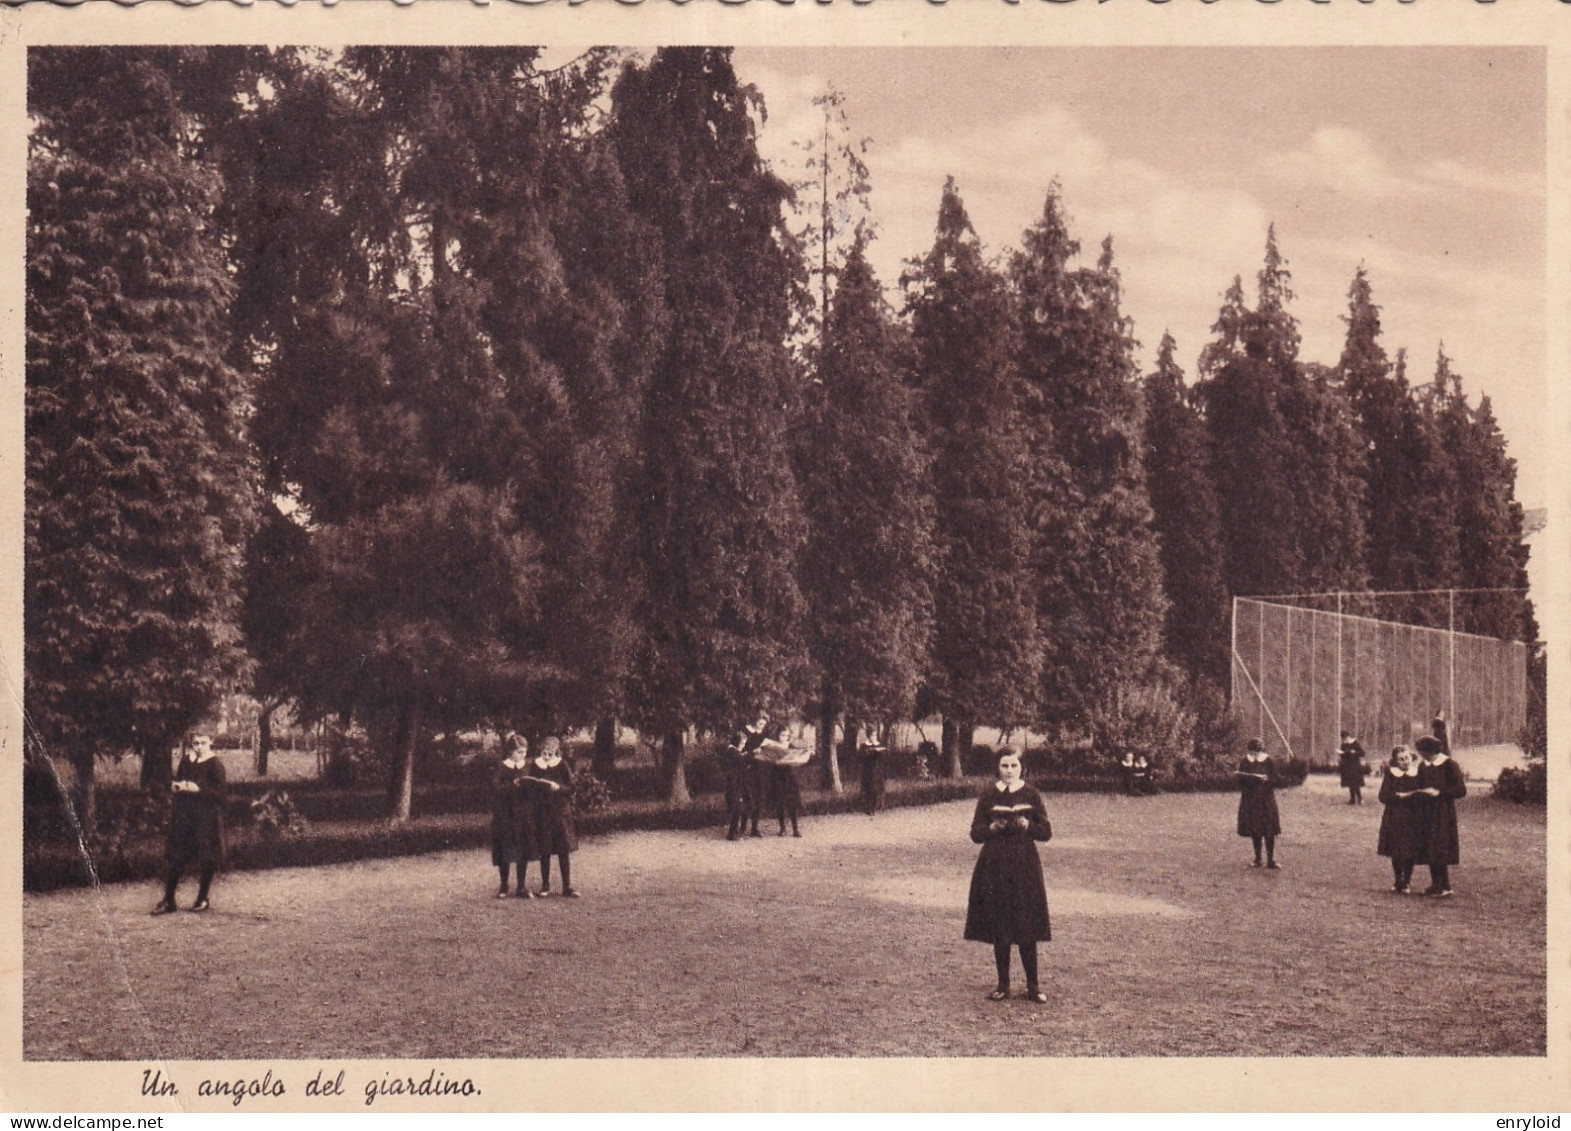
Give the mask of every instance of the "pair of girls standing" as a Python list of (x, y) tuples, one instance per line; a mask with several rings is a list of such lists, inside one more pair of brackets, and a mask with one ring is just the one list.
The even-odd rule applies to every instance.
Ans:
[(1391, 859), (1395, 892), (1409, 894), (1413, 867), (1418, 863), (1427, 864), (1432, 882), (1424, 894), (1441, 898), (1452, 895), (1448, 867), (1459, 863), (1459, 841), (1455, 809), (1456, 800), (1466, 795), (1465, 777), (1459, 765), (1449, 757), (1439, 738), (1425, 736), (1415, 743), (1422, 760), (1415, 764), (1406, 746), (1395, 747), (1383, 777), (1378, 799), (1385, 805), (1376, 850)]
[(497, 898), (508, 897), (510, 867), (517, 865), (517, 897), (537, 898), (527, 887), (527, 865), (538, 858), (541, 868), (540, 897), (550, 896), (552, 855), (558, 860), (564, 898), (579, 897), (571, 882), (570, 855), (579, 846), (572, 816), (570, 770), (561, 756), (560, 741), (553, 736), (544, 740), (536, 757), (529, 758), (527, 740), (512, 734), (503, 739), (504, 757), (494, 777), (492, 829), (492, 858), (501, 875)]

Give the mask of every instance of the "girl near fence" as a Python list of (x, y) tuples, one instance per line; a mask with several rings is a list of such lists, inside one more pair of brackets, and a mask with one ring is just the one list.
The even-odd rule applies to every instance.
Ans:
[(1254, 852), (1253, 867), (1262, 867), (1262, 843), (1265, 849), (1264, 867), (1275, 871), (1279, 867), (1274, 858), (1274, 842), (1280, 831), (1280, 819), (1274, 791), (1278, 779), (1274, 764), (1260, 739), (1252, 739), (1248, 741), (1247, 752), (1235, 774), (1240, 781), (1241, 793), (1237, 817), (1237, 834), (1251, 840)]

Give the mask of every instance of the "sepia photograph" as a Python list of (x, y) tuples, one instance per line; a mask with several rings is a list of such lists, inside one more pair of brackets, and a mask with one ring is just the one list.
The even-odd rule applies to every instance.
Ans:
[[(1557, 77), (1540, 42), (792, 42), (789, 36), (668, 35), (598, 46), (526, 45), (527, 22), (464, 45), (343, 36), (148, 37), (10, 39), (22, 119), (9, 150), (17, 295), (6, 358), (20, 629), (4, 651), (15, 822), (18, 1044), (0, 1087), (47, 1106), (42, 1072), (103, 1072), (112, 1109), (483, 1111), (567, 1105), (738, 1110), (942, 1105), (896, 1083), (947, 1064), (948, 1107), (1051, 1108), (1040, 1089), (1011, 1091), (1012, 1068), (1128, 1082), (1183, 1062), (1367, 1075), (1366, 1109), (1423, 1110), (1508, 1062), (1546, 1096), (1567, 1096), (1551, 983), (1563, 981), (1564, 845), (1552, 840), (1550, 635), (1563, 629), (1564, 363), (1554, 224)], [(566, 1060), (699, 1072), (690, 1092), (534, 1093)], [(743, 1094), (713, 1082), (750, 1063), (831, 1073), (838, 1091)], [(1307, 1092), (1236, 1102), (1314, 1108)], [(1086, 1106), (1147, 1104), (1115, 1089)]]

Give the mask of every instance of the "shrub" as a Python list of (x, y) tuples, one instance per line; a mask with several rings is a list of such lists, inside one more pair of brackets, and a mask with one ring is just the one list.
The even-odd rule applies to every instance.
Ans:
[(250, 803), (251, 824), (264, 839), (275, 839), (280, 836), (299, 836), (305, 832), (308, 823), (286, 791), (280, 788), (269, 789)]
[(1493, 786), (1492, 795), (1514, 803), (1542, 805), (1547, 804), (1547, 760), (1535, 757), (1526, 767), (1504, 767)]
[(570, 764), (571, 802), (575, 815), (581, 815), (602, 812), (610, 807), (611, 797), (608, 787), (588, 769)]
[(1166, 769), (1176, 779), (1203, 779), (1230, 775), (1245, 748), (1246, 740), (1235, 714), (1230, 710), (1221, 689), (1209, 682), (1195, 681), (1187, 687), (1188, 701), (1195, 720), (1192, 746), (1189, 754), (1174, 759)]
[(1096, 754), (1103, 765), (1110, 766), (1118, 762), (1126, 751), (1144, 754), (1153, 766), (1169, 773), (1180, 761), (1193, 758), (1196, 716), (1180, 699), (1169, 679), (1158, 676), (1142, 682), (1126, 681), (1116, 688), (1108, 701), (1093, 710), (1089, 720)]

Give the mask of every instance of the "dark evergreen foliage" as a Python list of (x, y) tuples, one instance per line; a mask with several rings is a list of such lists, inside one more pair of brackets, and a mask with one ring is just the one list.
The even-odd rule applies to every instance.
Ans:
[[(1036, 622), (1036, 586), (1032, 572), (1032, 528), (1029, 518), (1032, 452), (1020, 410), (1021, 386), (1015, 366), (1018, 329), (1005, 279), (983, 261), (980, 245), (951, 177), (943, 190), (934, 246), (904, 281), (917, 351), (916, 375), (932, 445), (939, 567), (935, 598), (934, 660), (928, 683), (932, 705), (960, 729), (980, 721), (1013, 726), (1032, 720), (1044, 649)], [(959, 775), (959, 750), (949, 742), (949, 775)]]
[(912, 717), (918, 683), (926, 672), (933, 625), (934, 518), (926, 440), (919, 431), (915, 395), (905, 381), (910, 345), (887, 311), (860, 239), (841, 265), (805, 422), (804, 498), (812, 523), (801, 574), (811, 613), (811, 654), (822, 679), (823, 695), (844, 714), (848, 732), (863, 724), (877, 726)]
[[(139, 752), (150, 777), (220, 692), (243, 683), (266, 705), (365, 726), (387, 775), (392, 813), (406, 819), (436, 732), (509, 725), (534, 736), (599, 722), (609, 773), (616, 716), (662, 741), (665, 792), (682, 802), (686, 736), (816, 704), (824, 735), (940, 712), (951, 774), (976, 725), (1056, 727), (1075, 736), (1153, 735), (1178, 767), (1236, 745), (1222, 703), (1229, 596), (1362, 589), (1473, 589), (1459, 629), (1537, 642), (1514, 469), (1487, 396), (1472, 404), (1442, 351), (1433, 384), (1410, 390), (1402, 352), (1388, 358), (1367, 273), (1355, 274), (1337, 368), (1302, 360), (1287, 263), (1269, 231), (1253, 310), (1234, 279), (1188, 391), (1168, 337), (1142, 390), (1110, 244), (1083, 268), (1055, 186), (1006, 273), (987, 261), (952, 180), (944, 187), (933, 248), (909, 270), (903, 320), (890, 315), (866, 258), (867, 227), (839, 257), (868, 178), (837, 94), (823, 96), (810, 230), (788, 230), (789, 188), (758, 155), (761, 102), (721, 48), (666, 48), (635, 62), (599, 49), (547, 73), (535, 48), (355, 48), (335, 54), (263, 48), (49, 48), (30, 52), (27, 281), (25, 690), (32, 748), (68, 754), (89, 794), (95, 758)], [(1435, 623), (1437, 605), (1414, 600), (1402, 615)]]
[(1223, 578), (1224, 544), (1209, 464), (1209, 453), (1204, 424), (1192, 405), (1183, 374), (1174, 358), (1176, 345), (1170, 334), (1164, 334), (1158, 353), (1157, 370), (1145, 379), (1144, 460), (1169, 605), (1163, 625), (1164, 653), (1192, 678), (1222, 686), (1227, 680), (1229, 599)]
[(1056, 187), (1048, 193), (1041, 220), (1028, 231), (1010, 269), (1021, 324), (1018, 370), (1030, 394), (1027, 401), (1040, 509), (1033, 522), (1039, 629), (1044, 651), (1036, 721), (1084, 727), (1092, 712), (1111, 703), (1115, 692), (1147, 680), (1158, 651), (1167, 607), (1142, 458), (1142, 410), (1130, 323), (1120, 311), (1121, 287), (1108, 237), (1095, 268), (1069, 268), (1080, 247), (1069, 235)]
[(662, 264), (650, 282), (664, 298), (670, 325), (647, 388), (642, 418), (637, 557), (642, 580), (632, 717), (639, 726), (664, 736), (674, 799), (686, 796), (680, 761), (684, 728), (725, 729), (760, 711), (784, 715), (806, 698), (805, 618), (796, 569), (807, 532), (787, 442), (800, 411), (800, 379), (785, 345), (799, 270), (783, 220), (788, 187), (768, 170), (755, 148), (757, 93), (737, 80), (726, 49), (662, 49), (648, 64), (626, 67), (615, 86), (611, 135), (628, 189), (629, 206), (656, 232)]
[(168, 780), (171, 747), (242, 673), (237, 582), (256, 497), (244, 425), (250, 403), (244, 374), (229, 363), (231, 286), (212, 220), (221, 185), (209, 165), (186, 146), (193, 120), (182, 104), (179, 62), (201, 63), (204, 55), (155, 50), (44, 49), (30, 53), (28, 96), (32, 119), (28, 174), (25, 587), (27, 709), (37, 742), (71, 757), (88, 810), (95, 757), (137, 751), (147, 777)]

